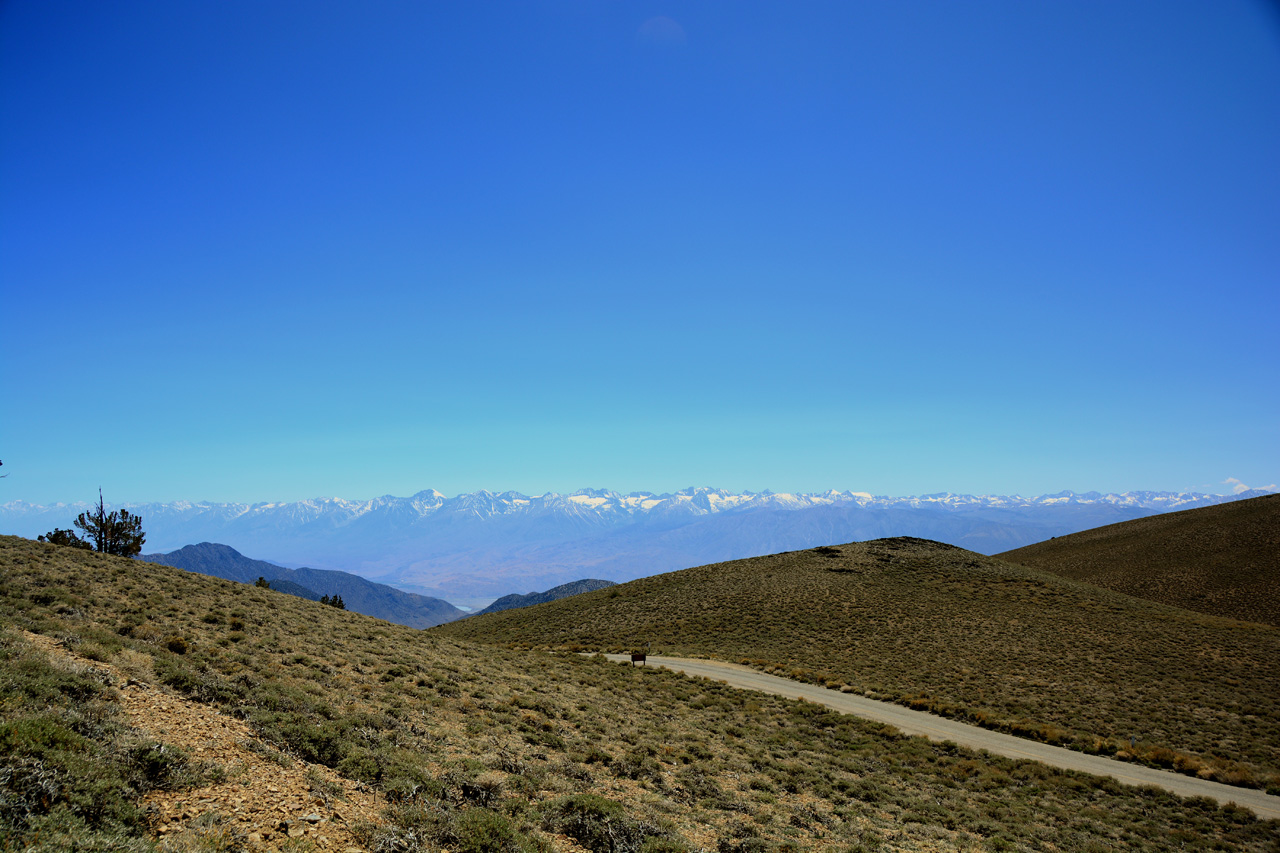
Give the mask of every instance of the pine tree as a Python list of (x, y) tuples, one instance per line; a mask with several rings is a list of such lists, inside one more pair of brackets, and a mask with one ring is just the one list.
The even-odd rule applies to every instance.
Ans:
[(140, 553), (146, 536), (141, 528), (141, 518), (123, 509), (117, 512), (106, 513), (101, 491), (98, 509), (90, 513), (81, 513), (74, 523), (84, 534), (89, 543), (97, 552), (129, 557), (133, 557)]

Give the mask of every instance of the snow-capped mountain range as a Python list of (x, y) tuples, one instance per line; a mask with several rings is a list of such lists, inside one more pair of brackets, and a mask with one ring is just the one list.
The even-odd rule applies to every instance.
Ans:
[[(556, 585), (585, 576), (620, 581), (680, 568), (761, 554), (885, 536), (907, 535), (940, 540), (989, 555), (1071, 532), (1153, 514), (1203, 506), (1264, 494), (1258, 490), (1227, 496), (1185, 492), (1061, 493), (1033, 497), (953, 494), (889, 497), (849, 491), (805, 494), (730, 492), (709, 487), (662, 494), (585, 489), (567, 495), (476, 492), (450, 498), (432, 489), (407, 497), (386, 496), (360, 501), (332, 498), (283, 503), (174, 503), (125, 505), (144, 519), (148, 551), (166, 551), (205, 541), (225, 544), (255, 558), (288, 565), (348, 571), (395, 586), (465, 604)], [(0, 506), (0, 531), (31, 537), (71, 523), (89, 504), (33, 505), (17, 500)]]

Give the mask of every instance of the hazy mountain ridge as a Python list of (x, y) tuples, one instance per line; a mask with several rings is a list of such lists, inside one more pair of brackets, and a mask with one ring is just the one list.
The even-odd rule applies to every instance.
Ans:
[(581, 579), (541, 592), (534, 592), (526, 594), (513, 594), (502, 597), (474, 615), (480, 615), (507, 610), (523, 608), (615, 586), (615, 582), (596, 579)]
[(206, 542), (181, 548), (173, 552), (143, 555), (139, 560), (170, 566), (242, 583), (253, 583), (260, 577), (270, 582), (273, 589), (312, 600), (319, 600), (323, 595), (340, 596), (349, 610), (415, 628), (429, 627), (459, 618), (465, 614), (445, 601), (400, 590), (345, 572), (305, 568), (291, 569), (246, 557), (229, 546)]
[[(255, 517), (289, 521), (295, 524), (349, 524), (369, 514), (396, 516), (409, 521), (445, 514), (481, 519), (503, 514), (535, 515), (552, 512), (583, 516), (612, 517), (700, 515), (769, 507), (791, 509), (838, 504), (853, 504), (863, 507), (929, 507), (946, 509), (1100, 504), (1167, 511), (1221, 503), (1268, 493), (1257, 489), (1237, 495), (1218, 495), (1194, 492), (1140, 491), (1113, 493), (1063, 491), (1034, 497), (940, 493), (904, 497), (876, 496), (860, 492), (830, 490), (822, 493), (729, 492), (709, 487), (692, 487), (673, 493), (632, 492), (625, 495), (606, 489), (582, 489), (568, 495), (550, 492), (533, 497), (512, 491), (497, 494), (484, 490), (448, 498), (431, 488), (405, 498), (388, 495), (363, 501), (334, 498), (317, 498), (294, 502), (224, 503), (182, 501), (121, 505), (138, 513), (218, 518), (225, 521)], [(15, 500), (0, 505), (4, 519), (56, 511), (69, 517), (91, 508), (88, 502), (42, 506)]]
[[(329, 498), (286, 503), (228, 504), (181, 502), (128, 506), (143, 517), (150, 548), (167, 551), (195, 542), (221, 542), (286, 565), (346, 571), (425, 594), (467, 604), (506, 595), (514, 589), (547, 589), (584, 576), (620, 581), (686, 567), (831, 543), (906, 535), (947, 542), (990, 555), (1056, 536), (1168, 511), (1227, 502), (1259, 493), (1225, 496), (1189, 492), (1059, 493), (1034, 497), (942, 493), (907, 497), (886, 497), (848, 491), (805, 494), (731, 492), (701, 487), (661, 494), (584, 489), (569, 495), (477, 492), (449, 498), (432, 489), (403, 498), (388, 495), (364, 501)], [(16, 500), (0, 506), (0, 530), (30, 537), (69, 523), (85, 506), (64, 504), (41, 508)]]

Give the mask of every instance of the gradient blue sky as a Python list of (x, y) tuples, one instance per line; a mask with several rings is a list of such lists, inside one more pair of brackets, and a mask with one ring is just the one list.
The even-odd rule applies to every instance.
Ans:
[(7, 0), (0, 5), (0, 452), (0, 501), (109, 500), (268, 500), (515, 489), (532, 494), (591, 486), (663, 492), (697, 483), (735, 490), (1038, 493), (1067, 489), (1228, 491), (1280, 481), (1280, 12), (1263, 0), (994, 2), (294, 2), (74, 2)]

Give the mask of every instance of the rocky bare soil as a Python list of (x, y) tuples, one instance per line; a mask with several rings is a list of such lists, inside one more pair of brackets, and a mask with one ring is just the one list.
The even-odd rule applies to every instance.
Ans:
[(160, 686), (140, 681), (109, 664), (78, 658), (51, 637), (24, 632), (27, 640), (50, 655), (71, 660), (109, 674), (118, 686), (121, 706), (131, 725), (161, 742), (187, 750), (193, 760), (215, 766), (212, 775), (223, 780), (199, 789), (176, 792), (153, 792), (142, 800), (157, 839), (187, 849), (190, 835), (233, 834), (251, 851), (277, 851), (291, 839), (306, 840), (308, 849), (323, 853), (362, 853), (366, 849), (358, 843), (351, 828), (359, 823), (378, 823), (386, 802), (380, 796), (320, 765), (312, 765), (277, 753), (259, 742), (247, 724)]

